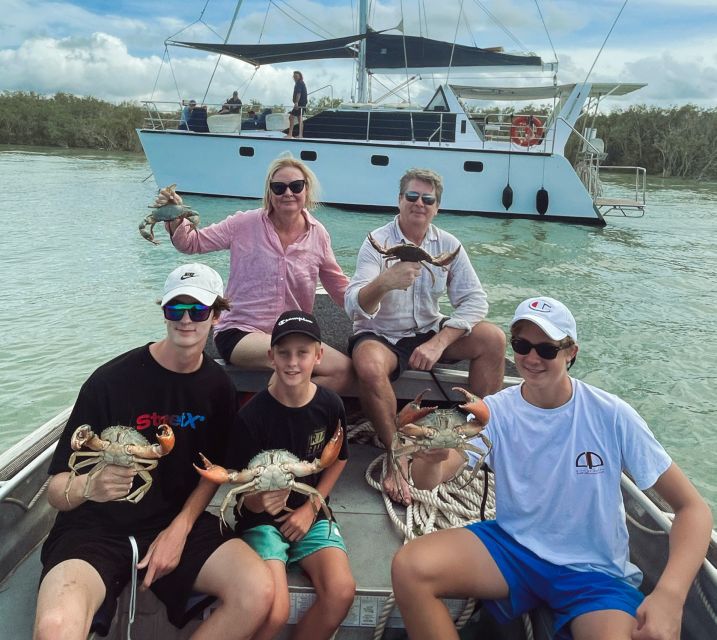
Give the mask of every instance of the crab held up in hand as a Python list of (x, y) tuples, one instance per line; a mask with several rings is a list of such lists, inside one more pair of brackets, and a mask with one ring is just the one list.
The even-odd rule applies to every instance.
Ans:
[[(159, 223), (170, 222), (179, 219), (187, 219), (190, 223), (193, 229), (196, 230), (200, 220), (198, 213), (182, 203), (176, 193), (176, 184), (173, 184), (160, 190), (160, 194), (149, 208), (154, 209), (154, 211), (145, 217), (139, 226), (139, 231), (142, 237), (156, 245), (160, 242), (155, 240), (153, 231), (155, 224)], [(175, 202), (179, 199), (179, 203)], [(149, 226), (149, 230), (145, 229)]]
[[(427, 390), (421, 393), (401, 410), (396, 418), (396, 431), (392, 445), (392, 456), (395, 470), (404, 475), (403, 469), (397, 462), (398, 458), (426, 449), (456, 449), (468, 464), (469, 458), (465, 451), (470, 451), (479, 456), (467, 483), (472, 481), (480, 468), (485, 457), (491, 451), (492, 443), (481, 432), (489, 421), (490, 413), (488, 407), (479, 397), (460, 387), (452, 388), (465, 396), (467, 402), (454, 408), (442, 409), (435, 407), (421, 407), (421, 401)], [(485, 451), (468, 441), (476, 436), (480, 438), (485, 446)], [(474, 420), (468, 421), (465, 411), (475, 415)]]
[[(202, 455), (204, 469), (194, 465), (195, 469), (205, 478), (217, 484), (231, 483), (238, 485), (228, 492), (221, 506), (221, 520), (226, 526), (225, 513), (226, 509), (237, 494), (252, 493), (288, 489), (317, 499), (328, 521), (333, 520), (322, 495), (312, 486), (296, 481), (296, 478), (311, 475), (329, 467), (335, 462), (340, 452), (344, 435), (343, 428), (339, 422), (333, 436), (323, 449), (320, 459), (316, 459), (312, 462), (303, 461), (289, 451), (283, 449), (262, 451), (251, 459), (246, 469), (239, 471), (229, 469), (213, 464)], [(241, 510), (244, 498), (242, 494), (237, 504), (237, 511)]]
[(435, 277), (428, 265), (436, 266), (446, 270), (446, 265), (450, 264), (456, 257), (460, 251), (461, 246), (451, 252), (445, 252), (434, 257), (420, 247), (412, 243), (403, 243), (390, 247), (379, 245), (370, 232), (367, 237), (372, 247), (382, 255), (387, 263), (391, 261), (414, 262), (418, 262), (427, 269), (431, 277), (432, 282), (435, 286)]
[[(91, 483), (104, 467), (111, 464), (133, 468), (143, 482), (140, 486), (117, 500), (138, 503), (151, 487), (152, 479), (149, 472), (157, 467), (159, 459), (172, 451), (175, 441), (174, 433), (169, 425), (163, 424), (158, 427), (157, 443), (152, 444), (135, 428), (124, 426), (112, 426), (104, 429), (98, 437), (88, 424), (78, 426), (71, 438), (70, 445), (74, 451), (69, 458), (68, 466), (71, 472), (65, 490), (65, 496), (69, 504), (69, 490), (78, 470), (87, 467), (94, 467), (89, 471), (84, 493), (85, 498), (89, 497)], [(80, 451), (84, 446), (92, 451)]]

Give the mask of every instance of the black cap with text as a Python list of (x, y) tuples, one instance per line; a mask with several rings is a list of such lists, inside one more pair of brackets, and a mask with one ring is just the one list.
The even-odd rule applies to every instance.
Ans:
[(312, 315), (299, 310), (293, 310), (282, 313), (277, 320), (272, 331), (271, 342), (272, 347), (280, 340), (286, 336), (292, 334), (303, 334), (308, 336), (321, 343), (321, 332), (316, 318)]

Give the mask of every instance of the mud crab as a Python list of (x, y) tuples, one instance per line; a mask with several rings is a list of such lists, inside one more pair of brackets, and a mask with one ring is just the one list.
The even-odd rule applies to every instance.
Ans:
[[(169, 199), (162, 193), (153, 205), (148, 206), (155, 210), (145, 217), (139, 227), (139, 231), (142, 237), (156, 245), (160, 242), (155, 240), (153, 231), (155, 224), (162, 223), (184, 218), (188, 219), (193, 229), (196, 230), (200, 220), (198, 213), (187, 206), (182, 204), (169, 203)], [(161, 190), (168, 192), (171, 197), (176, 196), (176, 184), (173, 184)], [(145, 229), (149, 225), (149, 232)]]
[[(225, 512), (234, 497), (240, 494), (289, 489), (308, 496), (317, 498), (326, 517), (330, 523), (332, 518), (323, 497), (314, 487), (296, 481), (296, 477), (304, 477), (318, 472), (330, 466), (336, 461), (342, 446), (344, 434), (343, 429), (339, 423), (333, 436), (323, 449), (320, 459), (316, 459), (312, 462), (299, 460), (297, 456), (284, 449), (262, 451), (250, 460), (246, 469), (238, 471), (212, 464), (206, 457), (200, 454), (205, 469), (194, 465), (195, 469), (205, 478), (217, 484), (231, 483), (239, 485), (228, 492), (221, 505), (221, 520), (226, 526)], [(237, 503), (237, 511), (241, 510), (244, 498), (242, 494)]]
[[(403, 469), (398, 463), (398, 458), (421, 450), (450, 448), (455, 449), (461, 454), (467, 464), (469, 460), (466, 450), (474, 452), (479, 458), (466, 485), (470, 483), (478, 472), (486, 455), (490, 452), (493, 443), (481, 432), (489, 420), (490, 414), (488, 407), (479, 397), (460, 387), (453, 387), (453, 390), (459, 392), (466, 398), (466, 402), (457, 408), (441, 409), (434, 406), (428, 407), (421, 407), (422, 398), (428, 390), (423, 391), (400, 411), (396, 418), (396, 429), (391, 450), (394, 468), (409, 482), (404, 473)], [(487, 450), (482, 450), (467, 441), (475, 436), (479, 436)], [(474, 420), (468, 421), (465, 413), (461, 412), (458, 408), (471, 413), (475, 416)], [(401, 443), (405, 439), (407, 444)]]
[(384, 256), (387, 263), (396, 260), (404, 262), (418, 262), (427, 269), (431, 277), (432, 282), (435, 286), (435, 277), (428, 265), (436, 266), (445, 270), (447, 265), (451, 263), (456, 257), (460, 251), (461, 246), (451, 252), (445, 252), (434, 257), (420, 247), (412, 243), (402, 243), (391, 247), (385, 246), (381, 246), (369, 232), (367, 237), (374, 249)]
[[(142, 434), (132, 427), (122, 426), (112, 426), (103, 430), (99, 437), (94, 433), (90, 425), (85, 424), (78, 427), (71, 437), (70, 446), (74, 450), (69, 459), (68, 465), (71, 471), (64, 493), (69, 504), (69, 493), (71, 485), (80, 468), (95, 466), (89, 472), (83, 497), (88, 498), (91, 484), (95, 476), (105, 467), (110, 464), (134, 468), (144, 483), (132, 491), (126, 496), (116, 500), (138, 503), (148, 491), (152, 483), (150, 471), (157, 467), (159, 459), (172, 451), (175, 441), (173, 430), (166, 424), (159, 425), (157, 433), (157, 443), (151, 444)], [(92, 451), (80, 451), (84, 447)]]

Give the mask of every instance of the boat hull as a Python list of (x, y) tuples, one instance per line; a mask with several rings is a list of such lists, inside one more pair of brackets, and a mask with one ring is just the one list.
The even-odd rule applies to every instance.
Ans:
[[(440, 211), (481, 216), (522, 218), (603, 226), (605, 222), (571, 165), (563, 155), (522, 150), (513, 152), (467, 148), (451, 144), (407, 143), (379, 143), (367, 141), (343, 141), (315, 139), (288, 139), (274, 135), (234, 135), (166, 130), (139, 129), (138, 134), (158, 185), (176, 184), (182, 193), (262, 199), (267, 166), (281, 154), (287, 152), (305, 161), (319, 177), (322, 203), (356, 209), (394, 209), (397, 203), (399, 179), (411, 167), (431, 168), (443, 176), (445, 188)], [(548, 211), (541, 215), (536, 209), (536, 194), (542, 187), (549, 193)], [(509, 183), (513, 193), (512, 202), (507, 210), (503, 203), (503, 191)]]

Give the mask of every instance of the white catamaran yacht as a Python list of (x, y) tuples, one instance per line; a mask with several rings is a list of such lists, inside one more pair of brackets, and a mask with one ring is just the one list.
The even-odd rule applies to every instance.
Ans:
[[(499, 48), (484, 49), (420, 37), (371, 30), (366, 21), (368, 0), (361, 0), (358, 34), (327, 40), (281, 44), (233, 44), (213, 43), (170, 40), (167, 44), (234, 57), (254, 66), (320, 59), (347, 58), (357, 60), (357, 101), (306, 115), (302, 138), (287, 139), (289, 113), (269, 113), (259, 127), (247, 118), (248, 106), (239, 114), (213, 115), (199, 109), (199, 118), (186, 129), (177, 129), (176, 106), (149, 100), (146, 126), (137, 132), (159, 186), (176, 183), (179, 192), (205, 195), (262, 198), (266, 166), (280, 154), (287, 151), (307, 162), (321, 179), (323, 203), (355, 209), (382, 210), (395, 206), (398, 180), (408, 167), (429, 167), (444, 176), (445, 193), (440, 210), (456, 213), (605, 225), (604, 214), (614, 210), (643, 213), (645, 205), (645, 171), (638, 167), (619, 167), (634, 173), (634, 186), (628, 198), (602, 199), (600, 176), (605, 147), (590, 128), (586, 137), (576, 129), (579, 117), (596, 107), (606, 97), (621, 96), (645, 86), (640, 84), (582, 82), (557, 84), (557, 62), (546, 63), (534, 54), (506, 54)], [(369, 102), (369, 80), (377, 74), (416, 74), (405, 83), (421, 78), (421, 74), (450, 73), (451, 68), (461, 72), (495, 70), (529, 70), (552, 73), (552, 83), (542, 86), (480, 86), (443, 82), (424, 106)], [(578, 172), (566, 157), (566, 146), (573, 133), (580, 139)], [(535, 113), (521, 111), (518, 103), (531, 104), (552, 102), (552, 108)], [(482, 102), (487, 110), (477, 111), (476, 101)]]

